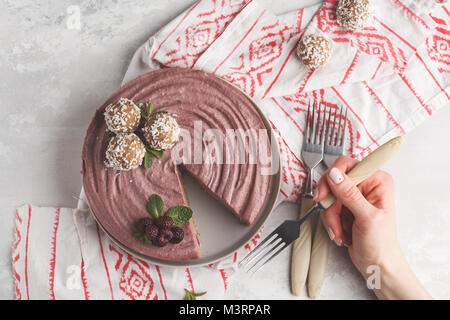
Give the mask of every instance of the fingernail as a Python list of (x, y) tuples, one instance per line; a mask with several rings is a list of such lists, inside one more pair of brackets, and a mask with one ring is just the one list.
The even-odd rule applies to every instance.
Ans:
[(342, 239), (338, 238), (339, 239), (334, 240), (337, 246), (342, 246)]
[(330, 238), (330, 240), (334, 240), (335, 236), (335, 235), (331, 228), (329, 226), (327, 229), (328, 234)]
[(329, 176), (333, 183), (336, 184), (340, 184), (342, 181), (343, 183), (344, 178), (341, 172), (338, 168), (332, 168), (329, 173)]
[(316, 200), (318, 196), (319, 192), (318, 188), (314, 189), (313, 195), (313, 199)]

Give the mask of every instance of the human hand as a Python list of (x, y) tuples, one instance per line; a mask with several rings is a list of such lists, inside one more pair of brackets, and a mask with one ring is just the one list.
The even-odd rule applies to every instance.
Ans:
[(397, 253), (398, 245), (395, 220), (394, 193), (394, 184), (390, 175), (382, 171), (378, 171), (357, 186), (344, 174), (352, 169), (359, 161), (346, 157), (340, 157), (332, 167), (323, 176), (319, 184), (315, 200), (322, 201), (331, 190), (338, 200), (330, 208), (322, 212), (321, 216), (324, 226), (337, 245), (348, 245), (351, 259), (360, 272), (365, 272), (368, 266), (381, 264), (383, 258), (399, 254)]
[(351, 261), (365, 278), (370, 266), (378, 266), (383, 274), (384, 290), (374, 291), (381, 298), (411, 298), (406, 294), (411, 289), (411, 285), (415, 284), (414, 290), (420, 294), (421, 299), (429, 296), (415, 277), (402, 253), (397, 239), (394, 198), (394, 185), (392, 177), (386, 172), (378, 171), (357, 186), (351, 180), (345, 173), (352, 169), (359, 161), (346, 157), (340, 157), (330, 169), (325, 173), (320, 181), (315, 198), (316, 203), (323, 200), (331, 191), (338, 200), (330, 207), (321, 213), (322, 221), (332, 240), (339, 246), (347, 245)]

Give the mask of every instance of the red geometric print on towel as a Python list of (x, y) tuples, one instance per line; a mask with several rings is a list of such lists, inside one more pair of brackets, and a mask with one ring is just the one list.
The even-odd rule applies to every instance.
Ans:
[(154, 299), (157, 295), (154, 289), (154, 282), (150, 274), (150, 269), (148, 264), (138, 259), (134, 258), (130, 255), (110, 245), (109, 247), (110, 251), (117, 254), (117, 259), (114, 267), (116, 271), (118, 271), (120, 275), (119, 286), (120, 290), (129, 298), (133, 300), (142, 299), (150, 300)]
[(127, 262), (124, 266), (122, 272), (122, 276), (120, 280), (119, 285), (120, 289), (128, 295), (131, 299), (135, 299), (143, 297), (148, 300), (151, 299), (151, 295), (153, 291), (154, 282), (150, 276), (137, 260), (135, 260), (129, 255), (127, 255)]
[(87, 281), (85, 271), (85, 267), (84, 260), (82, 257), (81, 264), (81, 275), (80, 273), (81, 278), (81, 282), (82, 282), (85, 299), (85, 300), (89, 300), (90, 298), (90, 293), (88, 289)]
[(292, 95), (288, 96), (284, 96), (283, 99), (285, 101), (293, 104), (293, 110), (297, 112), (303, 112), (307, 109), (307, 105), (309, 100), (309, 94), (307, 93), (299, 93)]
[[(423, 27), (427, 29), (429, 29), (428, 25), (426, 23), (422, 18), (418, 16), (406, 5), (401, 2), (403, 1), (397, 0), (392, 0), (394, 4), (398, 6), (400, 8), (413, 20), (417, 22)], [(433, 0), (435, 1), (437, 0)]]
[[(245, 244), (244, 248), (249, 251), (253, 250), (258, 244), (261, 238), (261, 235), (264, 229), (264, 226), (261, 227), (261, 228), (255, 236), (246, 244)], [(238, 259), (238, 252), (241, 253), (243, 253), (240, 251), (236, 251), (234, 254), (234, 261), (235, 263)], [(244, 257), (239, 257), (239, 259), (242, 259)]]
[(18, 249), (22, 239), (19, 227), (22, 223), (22, 219), (19, 214), (18, 210), (15, 211), (16, 216), (16, 220), (15, 235), (16, 240), (13, 246), (12, 253), (12, 267), (14, 278), (14, 284), (15, 296), (17, 300), (22, 300), (22, 296), (19, 285), (21, 278), (18, 272), (17, 273), (16, 264), (20, 259), (20, 253)]
[[(178, 36), (173, 44), (174, 50), (170, 51), (166, 53), (164, 59), (158, 58), (159, 62), (167, 66), (171, 66), (192, 67), (201, 55), (222, 32), (233, 18), (241, 11), (247, 0), (230, 0), (226, 1), (222, 0), (216, 0), (214, 1), (207, 1), (195, 8), (196, 17), (192, 19), (195, 23), (186, 27), (183, 36)], [(206, 4), (213, 6), (209, 8)]]
[[(318, 27), (321, 31), (325, 33), (336, 32), (337, 29), (341, 29), (341, 28), (337, 20), (336, 11), (336, 4), (327, 2), (327, 3), (323, 5), (323, 6), (317, 14), (317, 23)], [(342, 29), (341, 32), (346, 31)]]
[(56, 245), (58, 226), (59, 228), (60, 214), (61, 210), (62, 209), (58, 208), (55, 211), (55, 216), (52, 233), (51, 242), (50, 247), (51, 245), (51, 251), (49, 279), (49, 286), (50, 296), (51, 300), (55, 300), (54, 283), (55, 274), (56, 260)]
[(357, 31), (350, 31), (340, 26), (337, 21), (336, 13), (336, 6), (338, 1), (332, 0), (334, 1), (327, 1), (316, 16), (317, 27), (331, 38), (334, 42), (347, 42), (352, 46), (367, 54), (376, 56), (383, 62), (388, 62), (392, 63), (395, 71), (398, 72), (402, 70), (406, 67), (406, 61), (402, 49), (399, 47), (395, 47), (390, 39), (382, 34), (375, 28), (370, 26)]
[(371, 88), (367, 82), (368, 81), (362, 81), (362, 84), (365, 89), (367, 89), (368, 92), (375, 102), (383, 111), (386, 115), (390, 122), (392, 122), (399, 130), (402, 135), (405, 135), (406, 133), (399, 122), (397, 121), (389, 110), (375, 92), (373, 88)]
[(269, 120), (273, 129), (276, 138), (280, 149), (281, 162), (282, 164), (281, 170), (282, 180), (282, 185), (280, 191), (283, 196), (289, 201), (298, 202), (300, 199), (301, 192), (303, 188), (303, 183), (306, 177), (306, 171), (302, 163), (295, 155), (291, 150), (284, 139), (282, 137), (280, 132), (273, 122)]
[(450, 27), (448, 24), (450, 13), (448, 9), (444, 6), (437, 12), (443, 15), (439, 17), (429, 14), (433, 22), (432, 33), (430, 37), (426, 41), (427, 48), (429, 57), (437, 63), (437, 70), (441, 73), (450, 73)]
[[(258, 26), (258, 38), (250, 42), (247, 49), (241, 49), (242, 53), (239, 57), (239, 64), (228, 67), (232, 71), (222, 76), (233, 83), (252, 97), (254, 97), (258, 88), (265, 88), (269, 86), (271, 81), (273, 81), (273, 77), (267, 76), (273, 72), (279, 71), (272, 68), (279, 59), (286, 56), (287, 46), (292, 38), (301, 31), (298, 25), (290, 26), (285, 25), (277, 19), (277, 21), (270, 25)], [(302, 13), (300, 10), (299, 17), (301, 18)]]
[(192, 277), (190, 270), (187, 266), (185, 270), (186, 273), (186, 277), (189, 288), (190, 291), (193, 292), (195, 291)]
[(360, 141), (362, 137), (360, 132), (357, 132), (356, 137), (356, 154), (352, 154), (352, 158), (359, 160), (361, 160), (371, 153), (372, 151), (373, 150), (369, 147), (362, 147), (360, 143)]

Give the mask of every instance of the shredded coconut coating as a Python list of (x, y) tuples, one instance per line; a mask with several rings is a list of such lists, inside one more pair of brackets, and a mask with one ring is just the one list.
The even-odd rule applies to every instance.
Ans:
[(106, 152), (106, 156), (105, 165), (110, 168), (117, 170), (124, 170), (126, 171), (134, 169), (141, 165), (146, 151), (144, 143), (142, 142), (136, 134), (132, 133), (133, 134), (120, 134), (112, 138), (109, 143)]
[(120, 98), (118, 101), (111, 104), (106, 107), (104, 115), (107, 126), (110, 131), (119, 134), (132, 133), (138, 126), (140, 121), (141, 115), (141, 111), (139, 107), (132, 101), (126, 98)]
[(177, 141), (179, 136), (180, 130), (179, 126), (175, 119), (168, 114), (160, 112), (156, 112), (149, 118), (142, 130), (145, 139), (151, 148), (157, 150), (167, 150), (173, 147)]
[(329, 40), (324, 37), (320, 35), (306, 35), (300, 39), (297, 45), (296, 52), (298, 56), (305, 65), (315, 69), (321, 67), (327, 63), (329, 58), (331, 55), (331, 44)]
[(371, 7), (369, 0), (340, 0), (338, 5), (336, 14), (338, 23), (343, 27), (352, 30), (357, 30), (369, 26), (372, 22), (373, 17)]

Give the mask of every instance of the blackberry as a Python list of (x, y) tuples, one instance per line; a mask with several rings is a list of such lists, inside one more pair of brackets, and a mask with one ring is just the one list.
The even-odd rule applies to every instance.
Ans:
[(160, 231), (160, 237), (163, 237), (169, 241), (173, 238), (173, 234), (171, 230), (169, 229), (163, 229), (161, 230)]
[(153, 241), (158, 237), (159, 233), (159, 229), (156, 225), (152, 224), (150, 225), (149, 225), (145, 228), (145, 232), (149, 240)]
[(140, 232), (144, 233), (146, 232), (146, 228), (150, 225), (153, 225), (153, 219), (149, 218), (142, 218), (138, 220), (137, 219), (136, 225), (137, 231)]
[(173, 220), (171, 217), (167, 216), (161, 216), (155, 221), (155, 225), (156, 225), (161, 229), (170, 229), (173, 225)]
[(156, 238), (153, 242), (153, 245), (160, 247), (163, 247), (167, 245), (168, 243), (168, 239), (164, 238), (166, 237), (164, 237), (159, 236), (161, 237)]
[(171, 230), (171, 231), (173, 235), (171, 239), (170, 238), (170, 243), (175, 244), (180, 243), (184, 238), (184, 230), (179, 227), (173, 227)]

